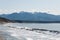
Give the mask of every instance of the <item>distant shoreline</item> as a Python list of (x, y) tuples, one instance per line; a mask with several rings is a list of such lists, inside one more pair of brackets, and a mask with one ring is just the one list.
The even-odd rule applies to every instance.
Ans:
[(60, 21), (26, 21), (14, 20), (15, 22), (22, 23), (60, 23)]

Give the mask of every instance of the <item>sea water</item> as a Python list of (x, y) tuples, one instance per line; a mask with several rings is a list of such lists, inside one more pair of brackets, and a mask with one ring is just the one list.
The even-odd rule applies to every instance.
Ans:
[[(60, 31), (60, 23), (9, 23), (4, 25), (8, 25), (12, 26), (17, 27), (23, 27), (34, 28), (46, 29), (51, 30), (55, 30)], [(11, 24), (12, 25), (10, 25), (10, 24)]]

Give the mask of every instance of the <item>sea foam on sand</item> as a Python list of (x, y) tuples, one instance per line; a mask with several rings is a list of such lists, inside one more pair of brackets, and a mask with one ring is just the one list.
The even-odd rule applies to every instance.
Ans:
[[(0, 39), (2, 40), (60, 40), (60, 34), (55, 34), (54, 36), (54, 33), (50, 34), (50, 32), (44, 32), (46, 33), (45, 35), (42, 31), (39, 33), (35, 31), (31, 31), (24, 29), (22, 29), (18, 27), (17, 28), (12, 26), (9, 26), (14, 24), (9, 24), (9, 25), (3, 24), (4, 25), (0, 25), (0, 37), (1, 35)], [(20, 27), (21, 27), (21, 26), (20, 25)], [(2, 38), (3, 39), (1, 39), (1, 38)]]

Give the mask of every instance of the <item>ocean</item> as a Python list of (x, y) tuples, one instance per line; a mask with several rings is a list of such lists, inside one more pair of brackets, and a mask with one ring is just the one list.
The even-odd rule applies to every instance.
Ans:
[(51, 30), (55, 30), (60, 31), (60, 23), (9, 23), (5, 25), (9, 25), (15, 27), (23, 27), (34, 28), (46, 29)]

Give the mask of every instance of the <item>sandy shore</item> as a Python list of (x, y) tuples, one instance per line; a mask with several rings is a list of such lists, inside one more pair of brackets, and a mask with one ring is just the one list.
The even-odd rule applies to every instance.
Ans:
[(0, 36), (0, 40), (5, 40), (5, 39), (1, 34)]
[(0, 31), (0, 40), (6, 40), (4, 31)]

